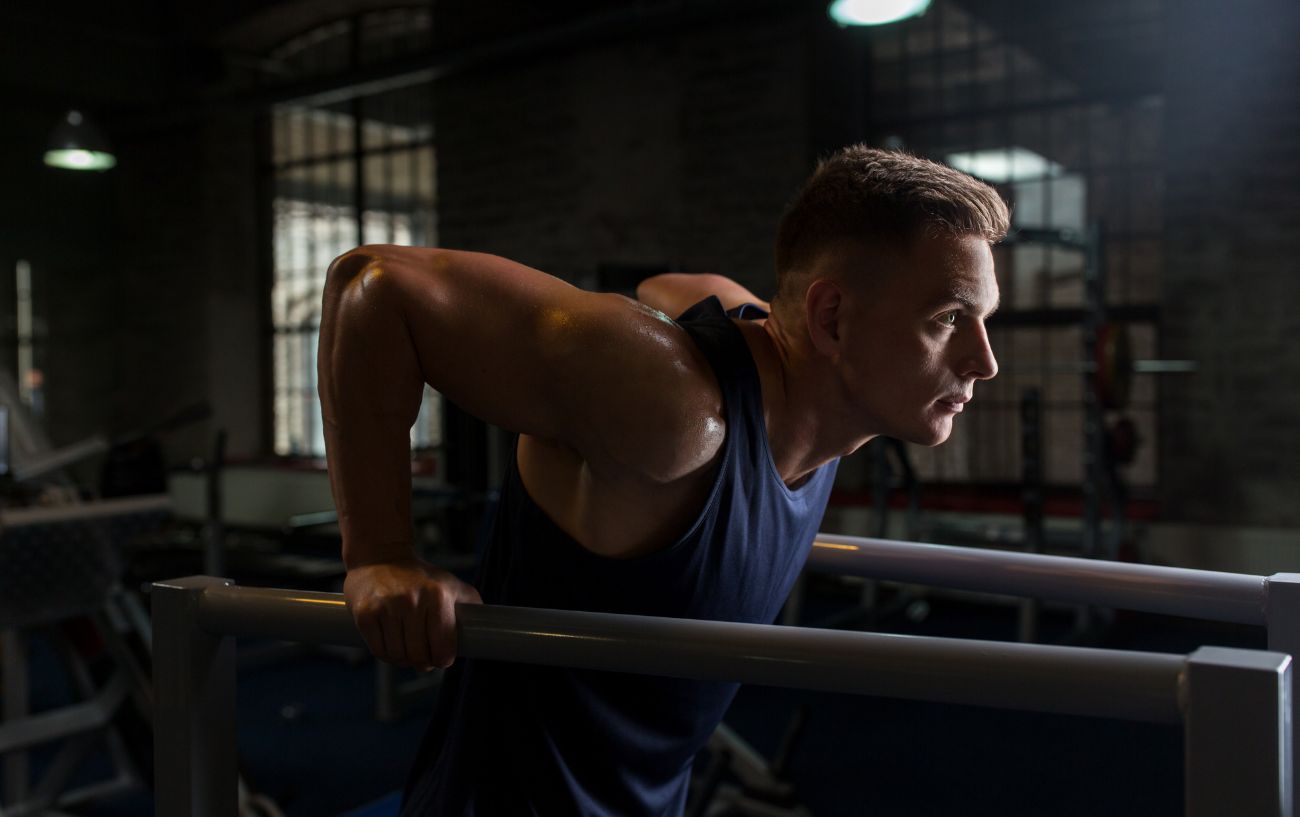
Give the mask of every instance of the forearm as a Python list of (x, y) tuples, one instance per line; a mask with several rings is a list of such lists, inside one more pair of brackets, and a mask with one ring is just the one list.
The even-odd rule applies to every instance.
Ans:
[(318, 363), (318, 378), (331, 486), (342, 532), (344, 564), (349, 568), (411, 556), (412, 551), (409, 430), (418, 414), (424, 383), (418, 360), (402, 315), (397, 295), (365, 255), (351, 255), (336, 261), (330, 271), (324, 293)]

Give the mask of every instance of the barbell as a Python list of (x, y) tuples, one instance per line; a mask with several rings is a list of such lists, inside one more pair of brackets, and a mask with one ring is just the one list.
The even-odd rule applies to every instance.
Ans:
[(1138, 374), (1194, 373), (1198, 364), (1193, 360), (1134, 359), (1128, 328), (1124, 324), (1107, 323), (1098, 328), (1094, 359), (1074, 361), (1047, 361), (1041, 364), (1027, 363), (1010, 367), (1014, 371), (1036, 370), (1051, 374), (1092, 374), (1093, 387), (1100, 402), (1106, 409), (1121, 409), (1128, 405), (1131, 394), (1133, 377)]

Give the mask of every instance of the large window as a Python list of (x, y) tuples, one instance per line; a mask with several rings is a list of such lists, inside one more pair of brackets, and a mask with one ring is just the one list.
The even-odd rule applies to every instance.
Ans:
[[(345, 99), (327, 104), (282, 104), (271, 111), (271, 163), (273, 266), (272, 300), (274, 408), (274, 451), (282, 455), (317, 457), (325, 455), (316, 373), (321, 298), (327, 266), (341, 253), (361, 243), (436, 244), (435, 166), (430, 87), (427, 83), (365, 95), (337, 94)], [(316, 29), (280, 46), (270, 57), (286, 73), (298, 78), (336, 74), (350, 67), (427, 46), (429, 19), (426, 7), (367, 14)], [(438, 446), (441, 438), (440, 399), (427, 387), (420, 415), (410, 434), (413, 448)]]
[[(990, 3), (937, 0), (923, 18), (869, 32), (870, 124), (875, 142), (900, 142), (913, 151), (953, 165), (995, 183), (1012, 204), (1014, 227), (1083, 230), (1099, 223), (1105, 231), (1102, 250), (1108, 318), (1127, 324), (1137, 358), (1155, 358), (1160, 295), (1162, 178), (1160, 167), (1163, 109), (1160, 81), (1161, 7), (1155, 0), (1064, 4), (1006, 0)], [(1041, 391), (1047, 448), (1046, 480), (1059, 484), (1079, 484), (1083, 474), (1084, 380), (1068, 366), (1083, 357), (1081, 315), (1086, 303), (1084, 254), (1059, 247), (1027, 243), (997, 251), (1003, 302), (990, 334), (1004, 371), (993, 381), (980, 385), (965, 421), (956, 424), (952, 443), (935, 448), (911, 448), (921, 478), (941, 482), (1014, 483), (1020, 479), (1019, 399), (1028, 387)], [(1145, 443), (1126, 475), (1132, 486), (1154, 486), (1156, 475), (1156, 382), (1138, 376), (1128, 414)]]

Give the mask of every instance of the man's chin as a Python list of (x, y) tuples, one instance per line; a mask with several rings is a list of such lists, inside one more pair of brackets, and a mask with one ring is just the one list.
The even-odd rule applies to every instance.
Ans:
[(903, 438), (908, 442), (927, 447), (935, 447), (945, 442), (950, 438), (953, 427), (951, 420), (947, 420)]

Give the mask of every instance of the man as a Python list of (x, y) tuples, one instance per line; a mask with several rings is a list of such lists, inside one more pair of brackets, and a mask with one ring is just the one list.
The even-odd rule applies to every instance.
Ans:
[[(944, 441), (977, 382), (998, 371), (984, 325), (999, 300), (990, 247), (1008, 230), (1007, 207), (990, 187), (949, 168), (908, 155), (855, 145), (823, 162), (781, 218), (776, 245), (777, 294), (758, 320), (726, 313), (755, 298), (738, 284), (715, 276), (662, 276), (640, 287), (644, 305), (616, 295), (588, 293), (503, 258), (445, 250), (365, 246), (335, 260), (326, 285), (318, 362), (331, 479), (343, 535), (347, 601), (372, 652), (407, 667), (450, 666), (455, 655), (455, 604), (483, 599), (490, 603), (771, 623), (811, 548), (839, 459), (880, 433), (931, 446)], [(682, 811), (692, 759), (727, 709), (735, 685), (464, 661), (452, 668), (407, 792), (404, 815), (675, 815)], [(408, 436), (426, 382), (479, 417), (520, 434), (477, 589), (417, 559), (410, 544)]]

